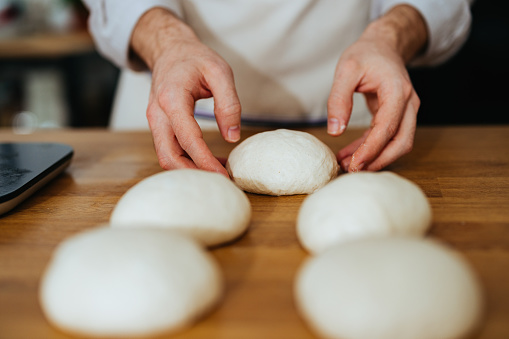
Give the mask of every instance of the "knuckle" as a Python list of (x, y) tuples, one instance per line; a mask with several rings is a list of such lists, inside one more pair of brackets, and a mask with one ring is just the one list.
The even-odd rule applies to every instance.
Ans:
[(217, 108), (216, 113), (217, 114), (221, 116), (223, 118), (235, 118), (239, 115), (241, 111), (241, 107), (240, 103), (236, 101), (237, 102), (232, 102)]
[(331, 95), (330, 95), (327, 103), (327, 107), (328, 111), (331, 111), (339, 107), (344, 109), (347, 110), (351, 110), (352, 104), (351, 100), (343, 95), (342, 95), (338, 93), (331, 93)]
[(233, 76), (233, 72), (231, 68), (224, 60), (220, 59), (216, 59), (214, 60), (208, 60), (210, 61), (206, 63), (206, 68), (210, 75), (216, 77), (221, 77), (225, 75), (229, 76)]
[(170, 100), (172, 93), (171, 89), (167, 88), (165, 88), (158, 93), (157, 98), (157, 104), (166, 112), (172, 112), (173, 109), (172, 100)]
[(178, 141), (181, 147), (185, 150), (189, 150), (193, 143), (193, 139), (188, 135), (184, 135), (178, 139)]
[(353, 58), (347, 58), (343, 60), (342, 60), (338, 68), (339, 74), (344, 73), (354, 73), (358, 71), (361, 67), (359, 62), (357, 59)]
[(197, 139), (201, 138), (203, 136), (202, 135), (201, 131), (195, 133), (191, 133), (181, 134), (177, 136), (177, 140), (181, 147), (183, 149), (187, 151), (191, 149), (195, 143)]
[(409, 80), (405, 79), (404, 78), (401, 82), (401, 91), (405, 99), (406, 98), (408, 100), (411, 98), (414, 91), (414, 90), (413, 86)]
[(413, 85), (411, 83), (408, 79), (399, 77), (395, 77), (387, 82), (387, 86), (386, 88), (391, 90), (389, 92), (396, 96), (403, 102), (407, 102), (411, 101), (414, 91)]
[(146, 113), (146, 119), (150, 121), (154, 119), (157, 111), (157, 108), (156, 108), (154, 103), (152, 102), (147, 106)]
[(385, 128), (387, 134), (392, 137), (392, 136), (396, 135), (397, 132), (399, 128), (399, 124), (396, 122), (390, 122)]
[(418, 95), (416, 93), (413, 97), (412, 103), (415, 108), (417, 114), (418, 109), (419, 110), (421, 103), (421, 101)]

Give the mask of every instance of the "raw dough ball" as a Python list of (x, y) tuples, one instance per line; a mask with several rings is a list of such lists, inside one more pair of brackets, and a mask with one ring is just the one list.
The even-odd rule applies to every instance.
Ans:
[(312, 135), (304, 132), (281, 129), (273, 131), (258, 133), (248, 138), (232, 150), (228, 158), (226, 168), (236, 184), (245, 191), (259, 194), (278, 195), (309, 194), (320, 188), (336, 177), (339, 169), (336, 157), (329, 147)]
[(321, 252), (335, 244), (362, 238), (391, 235), (420, 236), (424, 234), (432, 223), (432, 213), (430, 205), (424, 193), (416, 184), (400, 176), (390, 172), (359, 172), (342, 175), (320, 190), (305, 199), (300, 208), (297, 223), (297, 234), (302, 245), (309, 251), (314, 253)]
[(222, 289), (222, 279), (217, 265), (203, 247), (188, 237), (168, 230), (152, 229), (117, 229), (105, 227), (83, 233), (64, 241), (57, 249), (43, 276), (40, 288), (40, 303), (47, 318), (55, 325), (65, 331), (90, 336), (142, 336), (180, 329), (189, 324), (218, 302)]
[(346, 244), (339, 245), (307, 261), (297, 276), (295, 293), (299, 311), (310, 327), (325, 338), (357, 339), (450, 339), (461, 338), (475, 327), (482, 313), (482, 294), (476, 278), (467, 264), (459, 255), (439, 244), (421, 239), (389, 237), (385, 238), (361, 240)]
[(151, 226), (175, 229), (189, 235), (207, 246), (215, 245), (233, 240), (242, 234), (248, 227), (251, 215), (251, 205), (246, 195), (230, 180), (219, 174), (200, 170), (186, 169), (160, 172), (143, 180), (128, 190), (118, 202), (110, 218), (110, 222), (113, 227), (130, 227)]

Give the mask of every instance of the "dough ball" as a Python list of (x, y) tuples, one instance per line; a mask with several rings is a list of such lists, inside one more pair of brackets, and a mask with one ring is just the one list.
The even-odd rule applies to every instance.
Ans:
[(309, 251), (313, 253), (321, 252), (335, 244), (368, 237), (393, 235), (412, 236), (422, 236), (431, 225), (432, 213), (430, 205), (423, 191), (414, 183), (396, 174), (389, 172), (359, 172), (342, 175), (320, 190), (309, 196), (303, 202), (299, 211), (297, 223), (297, 235), (302, 245)]
[(248, 227), (251, 216), (251, 205), (246, 195), (230, 180), (219, 174), (200, 170), (185, 169), (162, 172), (146, 178), (131, 188), (121, 197), (111, 215), (110, 222), (113, 227), (158, 227), (175, 229), (192, 237), (208, 247), (230, 241), (240, 236)]
[(412, 238), (387, 237), (383, 238), (361, 240), (336, 246), (306, 262), (298, 273), (295, 288), (297, 307), (303, 318), (314, 331), (325, 338), (352, 339), (451, 339), (461, 338), (475, 328), (481, 316), (483, 303), (481, 290), (477, 280), (467, 264), (458, 254), (435, 242)]
[(105, 227), (82, 233), (65, 240), (56, 250), (43, 276), (40, 287), (40, 302), (43, 310), (49, 321), (66, 332), (90, 336), (111, 336), (120, 337), (152, 335), (167, 331), (175, 331), (191, 323), (218, 302), (222, 289), (222, 279), (217, 265), (203, 247), (191, 239), (176, 232), (158, 229), (117, 229)]
[(339, 168), (336, 157), (329, 147), (312, 135), (304, 132), (281, 129), (273, 131), (258, 133), (248, 138), (232, 150), (228, 158), (226, 168), (236, 184), (245, 191), (258, 194), (277, 195), (309, 194), (322, 187), (337, 176)]

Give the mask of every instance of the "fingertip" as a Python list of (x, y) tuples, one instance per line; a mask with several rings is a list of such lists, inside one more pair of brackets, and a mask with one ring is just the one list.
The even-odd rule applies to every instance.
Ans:
[(349, 172), (353, 172), (353, 173), (362, 171), (364, 167), (364, 163), (356, 164), (354, 164), (350, 163), (349, 170)]
[(328, 119), (327, 128), (327, 133), (330, 135), (334, 136), (338, 136), (342, 134), (345, 130), (346, 128), (346, 124), (338, 118), (332, 117)]
[(340, 166), (343, 172), (348, 173), (349, 171), (349, 167), (351, 159), (352, 158), (345, 158), (340, 162)]
[(241, 132), (240, 125), (236, 125), (228, 128), (226, 135), (226, 138), (225, 138), (227, 142), (234, 143), (240, 140), (240, 136)]
[(240, 109), (240, 105), (232, 105), (227, 108), (222, 108), (216, 105), (215, 111), (216, 121), (222, 136), (227, 142), (234, 143), (240, 140), (241, 130), (241, 122), (240, 115), (241, 111)]
[(228, 173), (224, 167), (221, 166), (216, 168), (212, 171), (215, 172), (224, 176), (228, 179), (230, 179), (230, 177)]
[[(359, 150), (359, 148), (352, 156), (348, 167), (348, 171), (351, 172), (359, 172), (364, 168), (365, 164), (364, 160), (360, 159), (359, 161), (359, 154), (358, 156)], [(361, 147), (363, 145), (362, 143)]]
[(345, 130), (352, 114), (353, 102), (353, 97), (357, 83), (357, 79), (351, 74), (346, 76), (342, 76), (341, 81), (337, 78), (334, 82), (327, 102), (328, 122), (328, 134), (335, 136), (341, 135)]

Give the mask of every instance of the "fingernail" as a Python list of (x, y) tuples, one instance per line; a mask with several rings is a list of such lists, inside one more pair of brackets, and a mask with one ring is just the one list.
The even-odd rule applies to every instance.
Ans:
[(352, 168), (352, 167), (350, 168), (351, 172), (359, 172), (363, 169), (364, 165), (364, 163), (361, 163), (356, 166)]
[(340, 130), (339, 121), (338, 119), (334, 118), (330, 118), (329, 117), (327, 126), (328, 128), (328, 133), (331, 134), (338, 134)]
[(329, 119), (328, 120), (328, 133), (334, 135), (338, 135), (342, 133), (343, 133), (346, 128), (346, 125), (344, 124), (340, 124), (339, 120), (336, 118), (331, 118)]
[(236, 125), (238, 126), (233, 126), (229, 128), (227, 133), (228, 141), (231, 142), (237, 142), (240, 138), (240, 125)]

